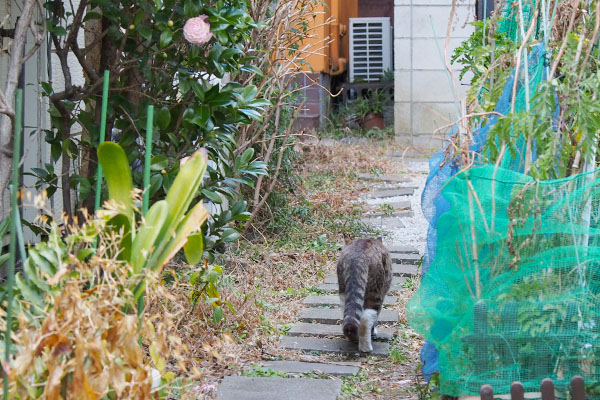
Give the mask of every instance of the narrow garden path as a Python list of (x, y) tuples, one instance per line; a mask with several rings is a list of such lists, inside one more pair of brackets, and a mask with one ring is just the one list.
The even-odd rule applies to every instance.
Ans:
[[(242, 376), (226, 376), (217, 390), (217, 398), (222, 400), (269, 399), (294, 399), (331, 400), (343, 398), (417, 398), (416, 389), (420, 383), (415, 378), (417, 345), (409, 328), (399, 322), (407, 300), (418, 285), (420, 272), (419, 267), (424, 247), (425, 222), (418, 208), (420, 195), (425, 180), (424, 169), (426, 165), (425, 160), (411, 160), (392, 153), (388, 156), (402, 164), (402, 168), (419, 172), (417, 178), (401, 175), (391, 176), (363, 173), (357, 177), (368, 183), (370, 191), (359, 199), (364, 211), (362, 220), (385, 233), (384, 242), (391, 252), (393, 265), (393, 283), (379, 318), (378, 337), (373, 344), (374, 350), (369, 356), (361, 357), (357, 350), (357, 346), (343, 337), (341, 326), (342, 313), (339, 304), (337, 275), (329, 274), (317, 288), (318, 292), (303, 299), (304, 307), (297, 317), (297, 321), (280, 339), (279, 346), (282, 351), (300, 351), (301, 356), (261, 362), (256, 364)], [(360, 386), (361, 381), (375, 382), (368, 396), (355, 393), (355, 386)], [(407, 345), (412, 355), (405, 354)], [(377, 364), (387, 360), (392, 361), (384, 364)]]

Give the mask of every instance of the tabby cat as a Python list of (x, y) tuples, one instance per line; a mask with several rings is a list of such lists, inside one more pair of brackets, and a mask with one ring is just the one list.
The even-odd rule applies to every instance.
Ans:
[(392, 266), (390, 254), (383, 244), (381, 238), (376, 239), (358, 239), (351, 242), (347, 241), (338, 261), (337, 266), (340, 300), (340, 304), (343, 310), (343, 334), (354, 342), (358, 341), (360, 352), (372, 352), (371, 336), (376, 334), (375, 325), (382, 307), (383, 301), (391, 285), (392, 275)]

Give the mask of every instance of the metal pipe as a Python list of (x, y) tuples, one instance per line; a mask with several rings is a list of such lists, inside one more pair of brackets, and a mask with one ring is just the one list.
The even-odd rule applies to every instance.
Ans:
[[(104, 74), (101, 117), (100, 133), (99, 145), (105, 141), (106, 129), (106, 123), (107, 105), (108, 97), (109, 81), (110, 71), (105, 69)], [(102, 173), (102, 168), (99, 162), (98, 164), (97, 171), (97, 177), (95, 199), (95, 203), (94, 210), (97, 210), (100, 206), (101, 195)]]
[(143, 215), (147, 215), (149, 204), (150, 182), (151, 153), (152, 154), (153, 126), (153, 122), (154, 106), (149, 104), (147, 111), (146, 137), (145, 150), (144, 180), (143, 199)]

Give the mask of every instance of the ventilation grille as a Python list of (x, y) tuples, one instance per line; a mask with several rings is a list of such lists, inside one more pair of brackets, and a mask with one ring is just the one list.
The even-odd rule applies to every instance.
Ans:
[(390, 20), (387, 16), (383, 18), (350, 18), (350, 81), (378, 81), (384, 72), (391, 69), (391, 43)]

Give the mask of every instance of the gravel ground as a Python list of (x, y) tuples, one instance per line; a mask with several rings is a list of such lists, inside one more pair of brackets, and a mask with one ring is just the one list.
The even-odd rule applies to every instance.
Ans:
[(416, 187), (412, 196), (400, 196), (385, 198), (378, 198), (372, 199), (364, 198), (362, 201), (370, 205), (390, 204), (391, 203), (410, 200), (414, 216), (409, 218), (398, 218), (404, 226), (403, 228), (395, 226), (386, 230), (388, 234), (385, 240), (387, 244), (396, 244), (398, 243), (415, 246), (422, 255), (425, 247), (428, 224), (421, 210), (421, 196), (426, 180), (429, 167), (426, 161), (419, 161), (405, 162), (402, 162), (402, 169), (406, 171), (405, 175), (410, 181), (399, 184), (388, 184), (384, 186), (391, 188), (396, 187)]

